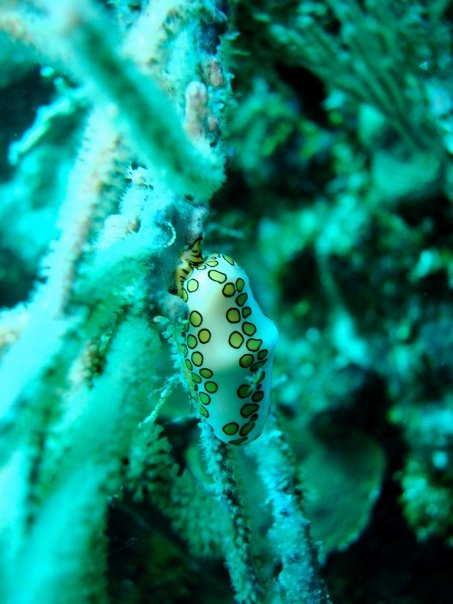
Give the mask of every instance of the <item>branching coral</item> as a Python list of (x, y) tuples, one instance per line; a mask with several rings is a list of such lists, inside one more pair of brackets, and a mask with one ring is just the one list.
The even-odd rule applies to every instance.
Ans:
[[(65, 80), (59, 95), (14, 148), (11, 156), (18, 169), (31, 157), (38, 167), (54, 144), (50, 134), (61, 119), (76, 122), (86, 107), (83, 127), (72, 125), (76, 132), (83, 130), (81, 148), (70, 172), (58, 216), (50, 214), (52, 236), (58, 234), (42, 258), (42, 241), (27, 258), (39, 261), (39, 278), (26, 304), (1, 316), (1, 426), (2, 491), (12, 496), (2, 499), (0, 543), (2, 549), (1, 596), (6, 602), (33, 602), (38, 592), (43, 602), (107, 601), (112, 588), (107, 582), (109, 541), (106, 535), (111, 498), (139, 501), (166, 516), (178, 537), (186, 540), (193, 556), (225, 558), (237, 602), (248, 604), (264, 601), (265, 584), (255, 567), (252, 536), (235, 477), (231, 455), (203, 426), (202, 445), (207, 470), (193, 475), (178, 458), (172, 427), (159, 428), (178, 412), (161, 410), (171, 399), (179, 378), (171, 377), (165, 337), (173, 339), (184, 313), (184, 304), (172, 295), (179, 252), (202, 231), (208, 200), (223, 182), (224, 151), (220, 136), (223, 104), (229, 99), (229, 77), (220, 40), (227, 26), (225, 2), (151, 1), (147, 3), (114, 2), (109, 14), (93, 0), (13, 3), (0, 15), (1, 27), (17, 42), (36, 49), (55, 81), (59, 71)], [(179, 417), (185, 429), (182, 451), (189, 451), (194, 417), (188, 406)], [(317, 573), (311, 557), (293, 563), (301, 572)], [(319, 585), (307, 597), (314, 602), (327, 600)], [(298, 602), (298, 594), (288, 592), (281, 601)], [(139, 593), (139, 580), (135, 596), (147, 602), (149, 595)], [(68, 113), (57, 110), (66, 103)], [(19, 584), (22, 572), (28, 580)]]
[[(8, 602), (85, 602), (120, 602), (290, 604), (330, 602), (322, 577), (326, 578), (333, 601), (355, 604), (372, 601), (450, 602), (448, 581), (452, 560), (452, 436), (451, 423), (452, 149), (451, 6), (446, 0), (351, 0), (322, 2), (233, 0), (3, 0), (0, 11), (1, 48), (21, 49), (1, 69), (0, 194), (1, 261), (0, 370), (0, 598)], [(231, 419), (230, 397), (216, 398), (229, 409), (226, 421), (210, 412), (214, 402), (201, 387), (227, 363), (227, 344), (236, 350), (244, 373), (224, 374), (218, 383), (240, 403)], [(272, 355), (252, 330), (260, 327), (242, 313), (257, 312), (258, 304), (275, 322), (281, 335), (274, 356), (274, 380), (261, 385), (263, 367)], [(214, 346), (212, 367), (201, 362), (213, 335), (187, 319), (190, 310), (206, 313), (217, 289), (235, 301), (226, 307), (214, 302), (212, 330), (225, 329), (224, 346)], [(181, 254), (198, 253), (200, 238), (221, 271), (202, 263), (179, 266)], [(243, 274), (228, 278), (231, 256), (246, 270), (257, 306), (246, 309)], [(230, 438), (236, 446), (220, 442), (199, 413)], [(205, 270), (219, 287), (194, 277)], [(438, 581), (429, 575), (433, 558)]]

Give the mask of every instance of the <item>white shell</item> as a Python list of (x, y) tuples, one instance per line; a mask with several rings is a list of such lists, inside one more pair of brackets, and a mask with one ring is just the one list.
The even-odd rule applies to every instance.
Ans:
[(260, 435), (269, 414), (272, 364), (278, 333), (276, 326), (261, 310), (252, 293), (247, 275), (232, 259), (224, 255), (217, 254), (209, 256), (202, 264), (195, 265), (192, 272), (184, 282), (182, 288), (182, 296), (189, 308), (189, 319), (186, 324), (184, 334), (185, 343), (183, 352), (187, 380), (199, 404), (199, 410), (220, 440), (230, 444), (240, 444), (252, 441)]

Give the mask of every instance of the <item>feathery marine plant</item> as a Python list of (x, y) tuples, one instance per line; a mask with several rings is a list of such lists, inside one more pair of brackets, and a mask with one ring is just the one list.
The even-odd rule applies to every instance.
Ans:
[[(226, 1), (188, 1), (110, 2), (110, 14), (92, 0), (6, 2), (0, 13), (0, 28), (19, 43), (34, 49), (40, 62), (73, 84), (62, 89), (75, 115), (86, 107), (81, 147), (75, 163), (64, 168), (69, 178), (55, 227), (56, 235), (41, 263), (41, 275), (28, 302), (1, 315), (0, 342), (2, 346), (0, 422), (1, 492), (0, 535), (0, 598), (14, 604), (34, 602), (38, 592), (42, 602), (109, 602), (109, 506), (131, 500), (152, 508), (167, 520), (195, 557), (212, 556), (225, 559), (237, 603), (250, 604), (260, 602), (317, 603), (330, 601), (318, 576), (313, 547), (300, 501), (300, 490), (283, 435), (275, 424), (249, 452), (271, 503), (273, 517), (270, 537), (275, 547), (267, 578), (255, 562), (259, 555), (240, 480), (241, 458), (214, 437), (206, 423), (201, 424), (200, 460), (184, 460), (192, 432), (193, 415), (186, 411), (167, 423), (161, 418), (162, 410), (181, 398), (181, 357), (178, 339), (186, 307), (179, 298), (170, 295), (179, 254), (202, 233), (209, 199), (223, 183), (225, 152), (220, 138), (223, 106), (230, 100), (229, 76), (223, 46), (230, 8)], [(45, 148), (59, 111), (52, 111), (14, 147), (20, 164), (33, 149)], [(166, 338), (173, 349), (176, 377), (166, 377)], [(125, 594), (118, 594), (115, 601), (125, 601)], [(78, 94), (67, 93), (73, 85)]]
[(375, 109), (403, 145), (404, 152), (423, 157), (424, 162), (434, 161), (438, 180), (443, 179), (446, 194), (451, 196), (451, 182), (450, 93), (448, 79), (451, 68), (450, 37), (446, 15), (450, 0), (439, 0), (414, 2), (395, 0), (347, 0), (340, 3), (336, 0), (301, 2), (294, 0), (268, 4), (264, 10), (261, 4), (250, 0), (240, 5), (240, 16), (257, 24), (258, 39), (255, 43), (257, 55), (270, 46), (286, 65), (306, 68), (321, 80), (330, 94), (326, 101), (326, 106), (333, 109), (344, 100)]

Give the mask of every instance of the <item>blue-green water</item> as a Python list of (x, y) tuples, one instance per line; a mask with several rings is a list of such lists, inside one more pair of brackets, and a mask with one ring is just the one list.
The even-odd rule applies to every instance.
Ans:
[[(270, 604), (446, 604), (450, 603), (453, 535), (453, 342), (452, 9), (449, 0), (296, 2), (138, 0), (35, 2), (4, 2), (0, 8), (0, 510), (0, 602), (7, 604), (49, 603)], [(271, 370), (275, 334), (269, 316), (280, 332)], [(201, 239), (205, 261), (196, 255)]]

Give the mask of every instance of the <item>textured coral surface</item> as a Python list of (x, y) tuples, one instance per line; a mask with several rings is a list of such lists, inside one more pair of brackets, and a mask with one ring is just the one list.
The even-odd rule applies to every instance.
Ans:
[[(196, 604), (450, 604), (453, 555), (453, 170), (453, 73), (452, 44), (453, 8), (449, 0), (3, 0), (0, 4), (0, 576), (0, 601), (9, 604), (143, 603)], [(263, 325), (277, 324), (279, 335), (272, 376), (262, 377), (261, 334), (223, 331), (226, 309), (200, 296), (196, 308), (210, 308), (209, 335), (200, 324), (186, 334), (194, 275), (180, 275), (181, 256), (202, 237), (206, 258), (232, 258), (247, 273)], [(255, 377), (233, 371), (217, 382), (229, 396), (201, 398), (201, 385), (237, 350), (242, 363)], [(243, 273), (234, 283), (235, 311), (243, 313)], [(228, 418), (230, 409), (248, 414), (241, 424)], [(238, 441), (235, 447), (216, 438), (213, 429)], [(225, 417), (212, 410), (216, 402), (227, 409)]]

